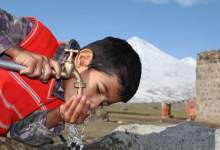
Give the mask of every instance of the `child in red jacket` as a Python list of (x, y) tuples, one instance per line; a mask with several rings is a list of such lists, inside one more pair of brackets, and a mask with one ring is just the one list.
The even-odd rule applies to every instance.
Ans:
[[(81, 49), (79, 54), (74, 57), (74, 64), (87, 85), (83, 92), (83, 95), (77, 95), (77, 92), (73, 84), (75, 80), (74, 77), (64, 80), (59, 79), (61, 70), (60, 65), (66, 57), (64, 51), (66, 44), (60, 44), (53, 35), (41, 22), (34, 18), (17, 18), (0, 9), (0, 52), (6, 54), (16, 62), (28, 67), (19, 73), (17, 73), (0, 69), (0, 113), (5, 115), (0, 115), (0, 134), (4, 135), (10, 130), (11, 136), (18, 139), (34, 145), (42, 144), (47, 142), (49, 137), (59, 134), (63, 128), (63, 122), (74, 123), (82, 122), (86, 118), (88, 110), (94, 109), (101, 105), (109, 105), (118, 102), (127, 102), (135, 93), (139, 85), (141, 73), (141, 65), (139, 57), (130, 45), (124, 40), (112, 37), (108, 37), (89, 44)], [(52, 73), (52, 69), (55, 70), (57, 80), (51, 79)]]

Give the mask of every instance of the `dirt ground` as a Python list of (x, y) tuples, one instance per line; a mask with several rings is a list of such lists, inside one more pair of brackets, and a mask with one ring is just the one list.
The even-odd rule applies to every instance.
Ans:
[(127, 103), (129, 104), (115, 104), (111, 106), (102, 108), (98, 110), (99, 113), (95, 115), (97, 117), (95, 117), (90, 121), (86, 130), (86, 134), (84, 140), (85, 143), (89, 143), (105, 135), (110, 133), (112, 130), (121, 125), (128, 124), (136, 123), (143, 124), (159, 124), (174, 123), (178, 123), (186, 120), (187, 116), (185, 112), (185, 104), (183, 103), (179, 103), (173, 104), (171, 108), (171, 112), (172, 118), (167, 120), (162, 120), (160, 115), (161, 113), (161, 103), (139, 104)]

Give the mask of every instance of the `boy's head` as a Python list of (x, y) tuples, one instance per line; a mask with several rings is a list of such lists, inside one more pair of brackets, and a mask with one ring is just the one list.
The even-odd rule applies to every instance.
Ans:
[(126, 103), (134, 95), (138, 88), (140, 80), (141, 74), (141, 64), (140, 59), (138, 55), (130, 45), (124, 40), (112, 37), (106, 37), (106, 38), (94, 42), (89, 44), (81, 49), (80, 54), (76, 56), (75, 61), (76, 68), (78, 69), (86, 83), (87, 83), (87, 87), (84, 91), (84, 95), (85, 94), (90, 97), (91, 101), (93, 101), (95, 108), (99, 105), (106, 104), (110, 104), (121, 101)]

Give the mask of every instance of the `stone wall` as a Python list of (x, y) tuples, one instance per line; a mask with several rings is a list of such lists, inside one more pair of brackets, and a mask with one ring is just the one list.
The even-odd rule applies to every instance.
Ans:
[(210, 123), (215, 123), (220, 124), (220, 50), (213, 50), (215, 51), (211, 51), (203, 52), (198, 54), (197, 63), (196, 73), (197, 73), (196, 81), (196, 85), (197, 105), (197, 119), (200, 121), (204, 121)]

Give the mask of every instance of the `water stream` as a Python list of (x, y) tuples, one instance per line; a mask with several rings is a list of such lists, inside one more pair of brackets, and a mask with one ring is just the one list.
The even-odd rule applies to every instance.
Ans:
[(68, 147), (72, 150), (82, 150), (84, 146), (83, 143), (83, 139), (85, 136), (85, 132), (91, 119), (91, 112), (89, 115), (84, 121), (81, 128), (80, 126), (79, 128), (79, 125), (73, 124), (68, 124), (68, 136), (67, 143)]

